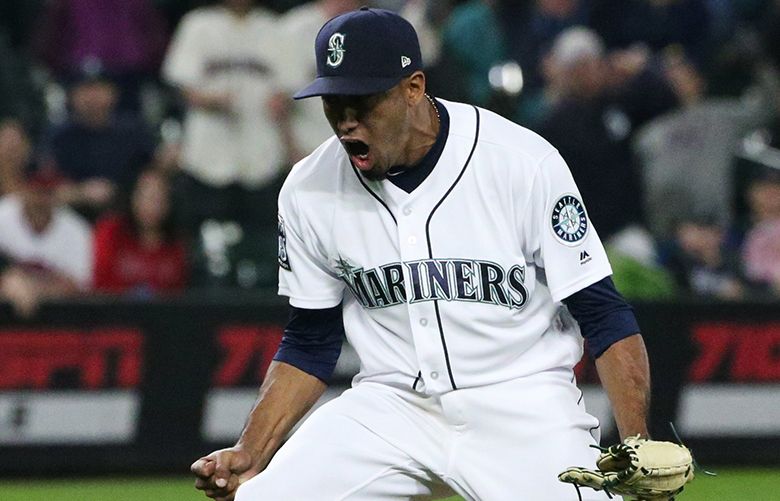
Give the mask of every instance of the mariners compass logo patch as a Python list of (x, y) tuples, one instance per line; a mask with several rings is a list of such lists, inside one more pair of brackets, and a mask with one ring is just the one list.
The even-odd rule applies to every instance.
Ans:
[(330, 38), (328, 42), (328, 55), (326, 63), (329, 66), (335, 68), (341, 64), (344, 58), (345, 50), (343, 46), (344, 44), (345, 35), (340, 33), (334, 33)]
[(568, 194), (561, 197), (554, 206), (551, 217), (551, 223), (552, 229), (558, 239), (567, 245), (576, 245), (586, 236), (589, 226), (587, 216), (583, 205), (579, 199), (573, 195)]

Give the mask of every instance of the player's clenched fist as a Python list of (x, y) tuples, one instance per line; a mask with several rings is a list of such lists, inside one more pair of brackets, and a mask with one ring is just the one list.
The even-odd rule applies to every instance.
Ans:
[(258, 473), (252, 466), (253, 461), (251, 455), (239, 447), (230, 447), (232, 448), (221, 449), (199, 459), (192, 464), (191, 470), (196, 476), (195, 487), (217, 501), (230, 501), (234, 499), (236, 489), (242, 483)]

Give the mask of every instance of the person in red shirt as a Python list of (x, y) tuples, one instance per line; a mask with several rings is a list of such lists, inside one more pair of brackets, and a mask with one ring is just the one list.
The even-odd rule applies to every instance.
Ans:
[(95, 257), (94, 289), (99, 292), (128, 293), (143, 295), (154, 295), (182, 291), (186, 285), (188, 278), (187, 248), (185, 240), (177, 233), (172, 220), (169, 184), (165, 175), (149, 169), (138, 178), (130, 198), (129, 210), (124, 214), (114, 214), (103, 217), (96, 224), (94, 249)]

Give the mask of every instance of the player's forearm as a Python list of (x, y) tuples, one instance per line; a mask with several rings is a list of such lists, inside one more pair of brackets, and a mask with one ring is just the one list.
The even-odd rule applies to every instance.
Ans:
[(270, 366), (260, 390), (258, 399), (253, 409), (237, 444), (252, 455), (254, 464), (258, 471), (264, 469), (284, 439), (293, 427), (315, 403), (327, 388), (321, 380), (288, 364), (274, 361)]
[(608, 394), (621, 438), (638, 434), (648, 437), (647, 421), (650, 399), (650, 376), (648, 358), (644, 343), (640, 333), (618, 341), (608, 348), (596, 361), (596, 366), (603, 386)]

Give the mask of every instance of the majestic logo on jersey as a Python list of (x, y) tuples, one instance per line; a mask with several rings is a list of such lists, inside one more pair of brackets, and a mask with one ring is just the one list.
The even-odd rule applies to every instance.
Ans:
[(551, 226), (557, 238), (567, 245), (575, 245), (583, 239), (587, 233), (589, 226), (586, 213), (583, 205), (577, 197), (568, 194), (561, 197), (556, 203), (553, 208), (551, 219)]
[(338, 33), (334, 33), (330, 38), (328, 44), (328, 55), (326, 63), (329, 66), (335, 68), (339, 66), (342, 62), (346, 51), (343, 47), (344, 43), (345, 35)]
[[(529, 293), (524, 284), (526, 267), (514, 264), (508, 271), (496, 263), (467, 259), (433, 259), (400, 263), (392, 263), (368, 270), (354, 266), (340, 257), (336, 264), (339, 275), (359, 302), (366, 308), (381, 308), (403, 303), (412, 303), (438, 300), (475, 302), (499, 305), (514, 309), (522, 309), (527, 302)], [(411, 297), (407, 297), (404, 269), (411, 279), (410, 293)]]
[(278, 215), (278, 262), (281, 267), (287, 271), (291, 271), (286, 245), (286, 232), (284, 220), (281, 215)]

